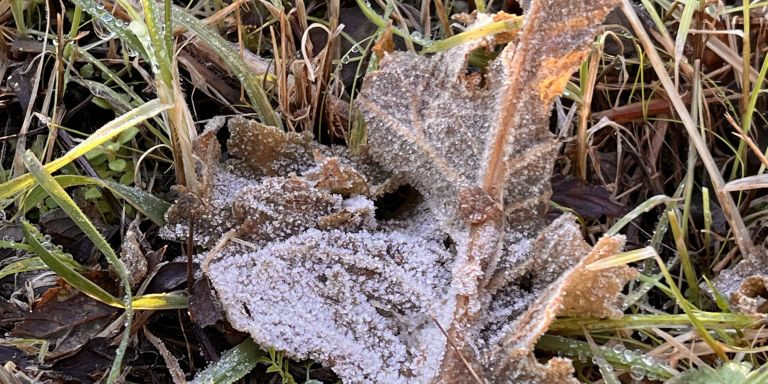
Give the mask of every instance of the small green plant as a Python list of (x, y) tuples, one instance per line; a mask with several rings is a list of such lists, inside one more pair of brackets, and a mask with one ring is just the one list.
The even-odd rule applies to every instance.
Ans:
[(268, 356), (263, 356), (257, 359), (258, 362), (268, 366), (266, 370), (267, 373), (277, 373), (281, 378), (281, 384), (296, 384), (295, 380), (289, 372), (289, 362), (284, 357), (283, 352), (277, 351), (274, 348), (270, 347), (268, 351)]

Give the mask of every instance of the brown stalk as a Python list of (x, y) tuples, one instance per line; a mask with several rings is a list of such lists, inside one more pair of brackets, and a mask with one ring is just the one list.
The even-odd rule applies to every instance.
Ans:
[(591, 108), (593, 95), (595, 87), (595, 83), (597, 76), (599, 60), (602, 55), (602, 46), (599, 48), (593, 49), (590, 56), (587, 79), (587, 83), (581, 85), (584, 89), (581, 105), (577, 135), (577, 154), (578, 176), (582, 181), (586, 181), (587, 171), (587, 152), (588, 142), (587, 131)]

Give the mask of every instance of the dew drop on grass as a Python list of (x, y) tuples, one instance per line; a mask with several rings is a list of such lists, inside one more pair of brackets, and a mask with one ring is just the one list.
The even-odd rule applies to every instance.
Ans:
[(645, 377), (645, 369), (642, 367), (638, 365), (634, 365), (630, 367), (630, 376), (633, 380), (640, 381), (644, 379)]
[(105, 9), (105, 4), (101, 3), (97, 3), (96, 6), (97, 9), (101, 10)]
[(612, 347), (613, 351), (618, 354), (622, 353), (625, 349), (625, 347), (621, 344), (617, 344)]
[(100, 15), (100, 19), (104, 22), (108, 22), (112, 21), (114, 17), (111, 14), (107, 13), (106, 13), (101, 16)]

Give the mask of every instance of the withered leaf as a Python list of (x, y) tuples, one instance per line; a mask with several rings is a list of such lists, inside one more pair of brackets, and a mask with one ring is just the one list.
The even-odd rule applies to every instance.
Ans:
[(310, 357), (329, 364), (347, 383), (373, 383), (426, 382), (436, 375), (446, 344), (443, 336), (431, 317), (443, 324), (450, 323), (452, 295), (448, 295), (450, 275), (447, 265), (451, 256), (441, 244), (395, 232), (377, 233), (311, 230), (282, 242), (275, 242), (256, 252), (244, 252), (236, 248), (222, 251), (224, 255), (210, 265), (209, 275), (222, 301), (229, 320), (236, 329), (247, 331), (256, 341), (288, 352), (290, 356), (303, 359)]
[(306, 133), (284, 132), (278, 128), (264, 125), (241, 117), (230, 118), (228, 125), (232, 139), (227, 142), (229, 152), (233, 155), (242, 159), (257, 174), (261, 174), (269, 176), (286, 176), (292, 172), (300, 172), (313, 162), (311, 146), (312, 134)]
[(597, 219), (604, 215), (612, 217), (619, 217), (627, 212), (627, 208), (613, 200), (610, 193), (604, 187), (586, 184), (573, 177), (565, 177), (559, 176), (553, 177), (552, 184), (553, 192), (552, 201), (576, 211), (580, 216), (584, 217)]
[[(10, 334), (15, 337), (23, 337), (49, 340), (56, 347), (45, 357), (49, 359), (57, 359), (71, 354), (78, 350), (103, 329), (111, 320), (113, 315), (117, 314), (117, 309), (95, 300), (81, 293), (77, 293), (67, 298), (54, 297), (27, 315), (23, 321), (17, 324)], [(63, 291), (59, 290), (59, 295)]]
[[(533, 2), (520, 33), (490, 66), (484, 82), (465, 76), (469, 52), (493, 42), (488, 39), (473, 41), (428, 58), (409, 53), (393, 53), (382, 58), (381, 69), (367, 77), (358, 103), (368, 123), (369, 151), (382, 167), (403, 178), (421, 192), (429, 209), (393, 222), (378, 223), (373, 219), (371, 201), (362, 196), (342, 197), (343, 189), (323, 180), (323, 171), (307, 171), (302, 160), (283, 153), (269, 163), (287, 161), (281, 169), (296, 167), (295, 175), (242, 179), (242, 183), (218, 183), (212, 195), (222, 212), (230, 208), (227, 219), (247, 240), (267, 236), (248, 244), (234, 240), (213, 250), (207, 272), (233, 327), (249, 333), (259, 344), (285, 350), (289, 356), (314, 359), (333, 369), (347, 383), (467, 383), (473, 380), (466, 363), (487, 382), (547, 383), (575, 381), (568, 359), (553, 359), (542, 365), (532, 354), (534, 345), (564, 304), (573, 314), (583, 310), (583, 296), (599, 288), (607, 291), (590, 302), (601, 314), (613, 314), (612, 301), (627, 275), (613, 271), (590, 274), (584, 268), (590, 249), (572, 217), (565, 215), (545, 226), (545, 214), (551, 193), (549, 181), (558, 148), (546, 125), (553, 98), (562, 91), (571, 73), (585, 56), (600, 22), (617, 0), (542, 0)], [(609, 238), (610, 247), (598, 247), (587, 259), (592, 261), (620, 248), (621, 239)], [(582, 292), (568, 284), (582, 277), (590, 281)], [(494, 16), (480, 15), (473, 29), (491, 22)], [(362, 217), (370, 226), (345, 225)], [(449, 338), (468, 363), (449, 347)]]

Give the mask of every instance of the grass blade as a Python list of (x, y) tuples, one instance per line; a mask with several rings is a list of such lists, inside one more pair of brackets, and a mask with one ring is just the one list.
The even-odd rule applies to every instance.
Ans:
[(252, 339), (248, 338), (240, 344), (223, 354), (219, 361), (211, 365), (203, 371), (197, 374), (195, 378), (191, 383), (208, 383), (227, 384), (235, 382), (251, 371), (258, 363), (258, 359), (263, 353), (254, 342)]
[(111, 306), (122, 308), (123, 306), (122, 302), (114, 296), (76, 271), (70, 264), (64, 262), (57, 257), (45, 246), (41, 240), (42, 236), (30, 223), (22, 220), (22, 229), (28, 244), (43, 263), (65, 281), (85, 294), (101, 302)]
[[(124, 354), (128, 344), (133, 313), (131, 302), (132, 296), (130, 284), (125, 267), (104, 238), (66, 192), (47, 171), (32, 152), (28, 150), (23, 156), (24, 164), (30, 173), (54, 200), (59, 206), (105, 256), (116, 272), (123, 286), (125, 298), (124, 302), (126, 315), (125, 329), (119, 346), (116, 352), (114, 361), (106, 382), (112, 384), (118, 379)], [(72, 277), (81, 276), (55, 258), (42, 259), (48, 253), (38, 242), (36, 247), (30, 244), (41, 259), (47, 262), (58, 262), (58, 266), (63, 266), (62, 271), (66, 273), (73, 272), (77, 275), (69, 275)], [(104, 300), (116, 301), (119, 307), (120, 301), (85, 278), (85, 282), (77, 280), (77, 283), (90, 284), (91, 293), (98, 293)], [(32, 227), (28, 224), (27, 232)]]
[[(148, 119), (169, 108), (170, 106), (162, 103), (156, 99), (144, 104), (122, 115), (106, 124), (93, 133), (85, 140), (57, 159), (45, 165), (42, 169), (47, 173), (51, 173), (67, 165), (79, 157), (128, 129), (143, 121)], [(33, 185), (35, 178), (30, 174), (25, 174), (11, 180), (0, 185), (0, 199), (6, 199)]]
[(202, 42), (209, 46), (212, 50), (216, 52), (242, 84), (250, 100), (260, 119), (264, 124), (282, 128), (282, 121), (272, 107), (268, 97), (258, 77), (252, 73), (239, 54), (227, 41), (201, 21), (188, 13), (184, 8), (174, 6), (171, 14), (173, 23), (190, 31)]
[[(165, 224), (164, 214), (170, 206), (169, 203), (143, 190), (111, 181), (84, 176), (74, 175), (61, 175), (53, 178), (64, 189), (75, 186), (95, 185), (109, 190), (118, 197), (123, 199), (155, 223), (160, 226)], [(45, 190), (40, 186), (35, 186), (25, 198), (22, 207), (22, 214), (43, 201), (46, 196)]]
[(134, 297), (132, 302), (133, 310), (157, 310), (180, 309), (185, 309), (189, 307), (189, 301), (186, 295), (182, 293), (159, 293), (155, 294), (148, 294)]

